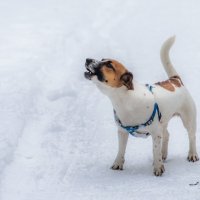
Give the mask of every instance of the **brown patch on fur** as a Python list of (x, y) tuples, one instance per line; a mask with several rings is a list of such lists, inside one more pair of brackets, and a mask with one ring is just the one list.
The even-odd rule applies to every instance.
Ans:
[(182, 84), (183, 86), (183, 83), (180, 77), (178, 76), (173, 76), (171, 77), (170, 78), (170, 79), (175, 86), (177, 87), (181, 87)]
[(170, 81), (171, 80), (167, 80), (165, 81), (156, 83), (156, 85), (158, 85), (162, 87), (167, 90), (172, 91), (172, 92), (175, 91), (175, 87), (173, 85)]
[(107, 67), (106, 64), (101, 68), (102, 73), (103, 73), (106, 84), (112, 87), (116, 87), (116, 88), (120, 87), (124, 85), (130, 90), (133, 89), (132, 79), (133, 77), (131, 73), (127, 71), (127, 70), (122, 64), (115, 60), (108, 60), (112, 62), (109, 64), (111, 64), (113, 68)]
[(156, 85), (158, 85), (162, 87), (167, 90), (172, 91), (172, 92), (175, 91), (176, 86), (177, 87), (181, 87), (183, 84), (181, 78), (178, 76), (171, 76), (173, 77), (169, 77), (171, 78), (165, 81), (156, 83)]
[(181, 87), (181, 82), (180, 84), (179, 80), (172, 78), (170, 78), (170, 82), (177, 87)]

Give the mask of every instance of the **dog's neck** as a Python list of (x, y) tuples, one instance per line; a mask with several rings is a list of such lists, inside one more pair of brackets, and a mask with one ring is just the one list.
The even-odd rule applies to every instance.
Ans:
[(150, 116), (151, 113), (153, 108), (154, 96), (148, 90), (145, 86), (138, 83), (139, 82), (133, 81), (134, 86), (134, 90), (129, 90), (124, 86), (117, 88), (108, 87), (103, 85), (97, 85), (98, 88), (107, 96), (108, 96), (112, 103), (113, 107), (121, 121), (125, 123), (125, 124), (129, 124), (133, 121), (136, 123), (140, 123)]
[(107, 95), (110, 99), (113, 105), (114, 109), (118, 110), (118, 107), (123, 107), (123, 109), (127, 108), (130, 109), (130, 107), (133, 108), (137, 108), (144, 100), (146, 105), (147, 96), (148, 97), (152, 98), (152, 95), (147, 91), (146, 87), (134, 81), (134, 90), (126, 90), (128, 89), (124, 86), (117, 88), (111, 89), (108, 93), (107, 91)]

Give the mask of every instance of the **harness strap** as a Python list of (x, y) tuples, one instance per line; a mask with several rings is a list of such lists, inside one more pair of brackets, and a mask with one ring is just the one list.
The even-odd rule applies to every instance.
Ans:
[(153, 95), (153, 91), (151, 90), (153, 90), (153, 86), (149, 84), (145, 84), (145, 85)]
[[(160, 121), (162, 117), (162, 115), (159, 109), (159, 107), (157, 103), (156, 104), (155, 102), (154, 107), (152, 114), (148, 120), (144, 123), (139, 125), (133, 126), (124, 126), (118, 117), (115, 110), (114, 111), (114, 116), (115, 120), (118, 125), (129, 133), (134, 136), (136, 136), (137, 132), (138, 129), (144, 127), (148, 126), (152, 124), (156, 115), (157, 112), (158, 118), (159, 122)], [(151, 86), (147, 84), (146, 85), (150, 91), (150, 92), (154, 93), (152, 92), (153, 86)], [(150, 135), (148, 134), (150, 133), (145, 133), (146, 136)], [(140, 135), (142, 135), (141, 133)]]

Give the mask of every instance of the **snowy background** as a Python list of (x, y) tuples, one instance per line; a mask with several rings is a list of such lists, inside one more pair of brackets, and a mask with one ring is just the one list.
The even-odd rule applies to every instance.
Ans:
[[(137, 80), (143, 83), (150, 83), (166, 79), (167, 77), (160, 62), (159, 53), (160, 47), (164, 40), (174, 34), (178, 37), (171, 53), (171, 57), (176, 68), (195, 100), (198, 108), (200, 108), (200, 95), (199, 91), (200, 79), (200, 2), (196, 0), (162, 0), (158, 1), (148, 0), (70, 0), (0, 0), (0, 200), (7, 200), (97, 200), (126, 199), (142, 200), (151, 199), (170, 200), (200, 200), (200, 185), (192, 186), (188, 185), (200, 181), (200, 162), (194, 163), (187, 162), (188, 142), (187, 134), (178, 118), (173, 119), (169, 128), (171, 133), (169, 147), (169, 157), (165, 164), (166, 172), (162, 177), (154, 177), (152, 171), (152, 145), (151, 138), (145, 139), (129, 138), (126, 157), (125, 170), (121, 171), (113, 171), (109, 169), (117, 153), (117, 140), (116, 127), (114, 123), (111, 104), (107, 98), (101, 94), (91, 82), (85, 80), (83, 76), (85, 57), (102, 58), (113, 58), (122, 62), (134, 75)], [(200, 149), (200, 130), (198, 126), (197, 137), (197, 148)]]

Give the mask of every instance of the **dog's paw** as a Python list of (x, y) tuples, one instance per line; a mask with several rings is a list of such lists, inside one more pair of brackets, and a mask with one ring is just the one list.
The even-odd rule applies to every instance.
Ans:
[(119, 158), (121, 159), (116, 159), (111, 167), (112, 170), (123, 170), (123, 165), (125, 161), (124, 158)]
[(199, 160), (198, 154), (196, 153), (189, 153), (187, 159), (189, 162), (195, 162)]
[(161, 176), (164, 172), (165, 170), (164, 165), (159, 166), (161, 167), (154, 167), (154, 175), (157, 176)]

